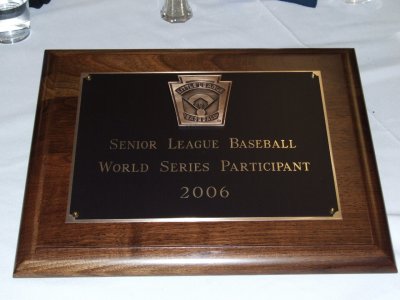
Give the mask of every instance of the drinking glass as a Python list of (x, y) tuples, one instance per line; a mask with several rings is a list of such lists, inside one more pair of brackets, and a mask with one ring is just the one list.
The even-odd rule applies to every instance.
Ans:
[(0, 0), (0, 43), (10, 44), (18, 42), (28, 37), (30, 33), (30, 22), (29, 5), (28, 0)]
[(191, 9), (187, 0), (165, 0), (164, 5), (161, 11), (161, 16), (164, 20), (169, 22), (172, 23), (185, 22), (191, 18), (192, 17), (192, 13)]

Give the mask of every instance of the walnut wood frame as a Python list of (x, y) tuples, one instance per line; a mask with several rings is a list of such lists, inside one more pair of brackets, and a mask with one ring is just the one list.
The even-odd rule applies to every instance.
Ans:
[[(250, 50), (58, 50), (45, 52), (41, 84), (37, 110), (14, 275), (18, 277), (114, 275), (160, 275), (222, 274), (392, 272), (396, 270), (369, 128), (354, 51), (350, 49), (309, 49), (273, 50), (255, 49)], [(332, 150), (343, 219), (338, 220), (195, 222), (78, 223), (65, 223), (65, 215), (67, 207), (76, 116), (81, 73), (100, 72), (213, 71), (274, 71), (280, 70), (321, 70), (322, 74)]]

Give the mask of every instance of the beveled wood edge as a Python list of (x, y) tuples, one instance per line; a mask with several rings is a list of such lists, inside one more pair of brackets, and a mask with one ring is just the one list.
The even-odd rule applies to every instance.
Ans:
[[(374, 153), (363, 151), (366, 167), (374, 173), (368, 179), (368, 186), (373, 195), (368, 201), (375, 245), (369, 249), (366, 256), (360, 256), (356, 246), (344, 253), (338, 250), (337, 255), (332, 255), (332, 250), (328, 253), (307, 251), (304, 256), (299, 256), (297, 251), (281, 256), (271, 251), (273, 247), (166, 247), (140, 248), (144, 252), (150, 249), (147, 254), (140, 257), (125, 256), (108, 258), (92, 256), (93, 257), (64, 259), (43, 257), (39, 259), (37, 253), (43, 250), (36, 247), (36, 241), (41, 197), (27, 197), (40, 172), (40, 164), (34, 163), (33, 158), (40, 155), (40, 145), (34, 147), (39, 130), (43, 107), (43, 100), (50, 84), (45, 79), (49, 71), (50, 61), (53, 55), (86, 52), (105, 52), (112, 51), (116, 53), (131, 52), (147, 54), (153, 52), (157, 53), (168, 52), (227, 52), (236, 53), (240, 52), (288, 54), (316, 53), (339, 54), (345, 55), (348, 79), (356, 85), (353, 89), (354, 109), (361, 116), (358, 131), (359, 136), (364, 137), (362, 142), (366, 149), (373, 149), (365, 105), (362, 96), (361, 83), (356, 64), (354, 49), (340, 49), (209, 49), (165, 50), (161, 49), (147, 50), (46, 50), (44, 56), (41, 82), (34, 128), (25, 194), (20, 228), (20, 232), (13, 276), (20, 277), (67, 276), (154, 275), (249, 274), (326, 273), (392, 272), (397, 272), (390, 240), (386, 215), (379, 181)], [(66, 249), (62, 248), (48, 248), (47, 250), (55, 253)], [(75, 248), (67, 248), (69, 254), (83, 249)], [(106, 253), (110, 248), (96, 248)]]
[(15, 277), (17, 266), (25, 261), (30, 261), (32, 257), (34, 257), (36, 250), (36, 243), (38, 227), (38, 221), (40, 214), (41, 193), (37, 193), (36, 197), (30, 195), (35, 186), (39, 186), (39, 184), (35, 183), (40, 177), (42, 160), (38, 161), (37, 156), (42, 157), (43, 150), (41, 146), (36, 144), (38, 141), (38, 136), (40, 132), (41, 121), (44, 107), (43, 99), (45, 98), (47, 83), (46, 79), (49, 69), (51, 56), (50, 52), (45, 51), (43, 60), (40, 84), (39, 93), (38, 97), (30, 151), (24, 196), (21, 217), (18, 241), (14, 267), (14, 277)]
[[(319, 249), (311, 249), (307, 247), (294, 250), (286, 247), (279, 248), (261, 247), (154, 247), (123, 249), (119, 249), (118, 257), (112, 257), (114, 249), (110, 248), (96, 248), (98, 256), (84, 257), (79, 254), (63, 259), (53, 257), (49, 259), (48, 254), (56, 249), (46, 249), (43, 258), (38, 258), (22, 261), (15, 270), (14, 277), (81, 276), (101, 276), (124, 275), (134, 276), (155, 275), (194, 275), (273, 274), (310, 274), (361, 273), (365, 272), (374, 273), (391, 273), (397, 271), (392, 262), (383, 251), (374, 247), (362, 247), (348, 248), (336, 248), (333, 252), (331, 248)], [(62, 254), (71, 254), (71, 249), (63, 248), (57, 248)], [(76, 248), (74, 250), (88, 252), (87, 248)], [(61, 257), (59, 252), (52, 255)]]
[(153, 54), (168, 53), (208, 53), (212, 54), (217, 52), (232, 53), (244, 52), (248, 53), (277, 54), (288, 54), (292, 55), (299, 54), (342, 54), (355, 53), (355, 48), (344, 47), (342, 48), (203, 48), (190, 48), (168, 49), (157, 48), (139, 49), (84, 49), (86, 48), (78, 49), (44, 49), (44, 55), (73, 55), (81, 53), (84, 54), (92, 53), (96, 54), (103, 53), (123, 54), (128, 53), (140, 54), (141, 53), (146, 54), (155, 53)]
[(364, 169), (363, 175), (366, 177), (365, 181), (367, 190), (369, 191), (367, 201), (369, 208), (369, 217), (371, 225), (372, 233), (374, 240), (376, 246), (385, 253), (392, 262), (396, 273), (397, 271), (394, 254), (392, 246), (389, 228), (382, 190), (379, 177), (378, 168), (375, 155), (370, 127), (368, 119), (368, 115), (363, 93), (360, 74), (357, 65), (356, 53), (354, 49), (349, 51), (346, 56), (347, 64), (351, 72), (347, 72), (349, 77), (347, 81), (355, 84), (350, 86), (352, 94), (353, 104), (353, 114), (357, 119), (357, 128), (358, 140), (361, 145), (362, 151), (362, 157)]

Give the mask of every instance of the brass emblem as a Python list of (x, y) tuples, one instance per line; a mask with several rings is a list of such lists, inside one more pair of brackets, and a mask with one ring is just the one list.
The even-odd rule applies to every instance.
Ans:
[(223, 75), (178, 75), (179, 82), (169, 82), (169, 85), (174, 105), (179, 126), (224, 126), (230, 91), (232, 81), (220, 81)]

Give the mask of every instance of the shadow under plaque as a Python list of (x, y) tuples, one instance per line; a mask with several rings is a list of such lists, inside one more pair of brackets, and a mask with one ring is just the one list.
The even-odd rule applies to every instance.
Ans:
[(221, 274), (391, 272), (396, 271), (354, 52), (348, 49), (292, 50), (173, 50), (46, 51), (44, 63), (15, 271), (15, 276), (141, 275), (160, 274)]

